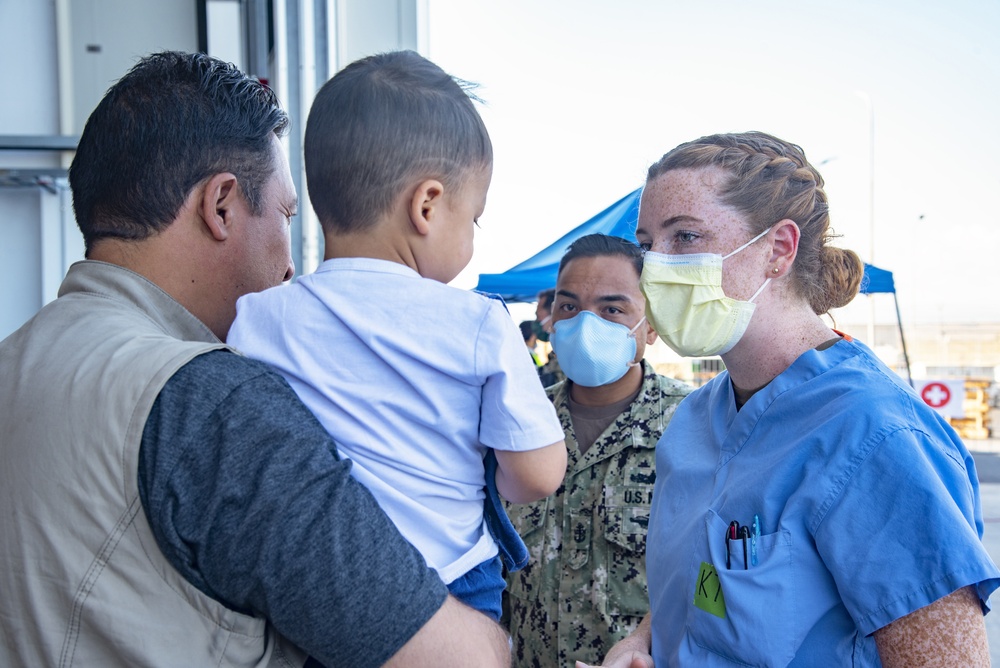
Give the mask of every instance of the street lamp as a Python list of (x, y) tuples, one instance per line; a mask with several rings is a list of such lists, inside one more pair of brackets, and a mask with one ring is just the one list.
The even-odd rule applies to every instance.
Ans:
[[(875, 237), (875, 215), (874, 211), (875, 193), (875, 122), (874, 107), (871, 97), (866, 91), (856, 90), (855, 94), (861, 97), (866, 105), (869, 123), (869, 227), (870, 245), (868, 257), (868, 263), (874, 267)], [(869, 293), (868, 297), (869, 305), (868, 344), (874, 349), (875, 343), (875, 310), (873, 296)]]

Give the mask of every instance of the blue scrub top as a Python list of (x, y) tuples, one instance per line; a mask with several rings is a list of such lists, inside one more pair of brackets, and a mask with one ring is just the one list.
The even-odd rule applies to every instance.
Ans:
[[(653, 626), (653, 655), (657, 666), (881, 666), (872, 633), (881, 627), (964, 586), (976, 585), (983, 604), (1000, 583), (1000, 573), (981, 543), (983, 528), (977, 478), (972, 457), (953, 429), (863, 345), (846, 337), (826, 350), (809, 350), (737, 411), (728, 373), (723, 373), (682, 401), (657, 447), (657, 473), (648, 538), (647, 567)], [(731, 522), (738, 522), (737, 539), (726, 541)], [(743, 525), (751, 535), (744, 560)]]

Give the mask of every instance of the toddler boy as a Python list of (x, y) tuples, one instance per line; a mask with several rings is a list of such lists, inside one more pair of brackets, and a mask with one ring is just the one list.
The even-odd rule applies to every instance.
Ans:
[(472, 257), (474, 225), (483, 211), (492, 173), (492, 146), (484, 123), (460, 83), (414, 51), (382, 53), (354, 62), (328, 81), (317, 95), (308, 118), (304, 143), (308, 193), (325, 235), (325, 261), (314, 273), (292, 284), (241, 298), (228, 342), (248, 355), (274, 364), (336, 439), (342, 452), (353, 461), (353, 475), (369, 488), (406, 538), (418, 548), (455, 596), (498, 619), (503, 582), (497, 543), (484, 526), (484, 454), (492, 447), (497, 460), (496, 486), (509, 502), (525, 503), (549, 496), (561, 484), (566, 460), (563, 432), (552, 405), (546, 398), (518, 330), (500, 301), (446, 285), (466, 266)]

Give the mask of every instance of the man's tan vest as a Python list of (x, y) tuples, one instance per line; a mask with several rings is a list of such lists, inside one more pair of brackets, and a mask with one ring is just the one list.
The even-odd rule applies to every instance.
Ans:
[(71, 267), (56, 299), (0, 345), (0, 666), (301, 666), (304, 658), (279, 637), (265, 620), (236, 613), (200, 592), (172, 568), (158, 548), (140, 503), (137, 485), (138, 451), (148, 412), (164, 383), (183, 365), (203, 352), (225, 347), (206, 326), (151, 282), (119, 266), (83, 261)]

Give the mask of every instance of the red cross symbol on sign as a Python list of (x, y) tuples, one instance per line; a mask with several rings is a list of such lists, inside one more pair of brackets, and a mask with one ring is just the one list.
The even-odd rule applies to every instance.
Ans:
[(925, 403), (934, 408), (939, 408), (947, 404), (951, 398), (951, 393), (946, 385), (939, 383), (930, 383), (921, 391), (921, 396)]

